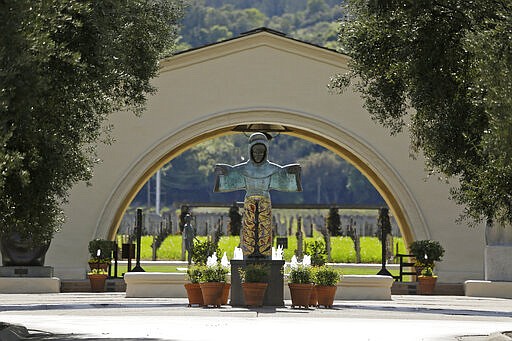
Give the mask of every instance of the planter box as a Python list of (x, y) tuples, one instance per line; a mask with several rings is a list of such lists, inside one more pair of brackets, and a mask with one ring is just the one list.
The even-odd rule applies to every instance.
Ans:
[(340, 300), (391, 300), (391, 287), (394, 280), (391, 276), (373, 275), (344, 275), (341, 279), (336, 294), (335, 299)]
[[(184, 284), (189, 283), (184, 274), (176, 273), (154, 273), (142, 272), (140, 273), (126, 273), (124, 279), (127, 286), (126, 293), (126, 297), (166, 297), (187, 298), (187, 294), (185, 289)], [(337, 300), (391, 300), (391, 287), (393, 283), (393, 278), (388, 276), (372, 275), (344, 275), (338, 285), (335, 298)], [(274, 289), (277, 294), (275, 297), (269, 295), (269, 286), (264, 296), (268, 299), (275, 299), (271, 302), (264, 303), (264, 305), (275, 306), (284, 306), (283, 295), (284, 293), (284, 299), (290, 299), (289, 290), (284, 290), (286, 283), (278, 285), (274, 281)], [(244, 306), (242, 289), (238, 272), (236, 272), (231, 281), (231, 305)], [(239, 287), (234, 287), (234, 278), (238, 279)], [(275, 267), (279, 270), (280, 265)], [(275, 300), (277, 296), (278, 301)]]
[(512, 282), (484, 281), (486, 280), (469, 280), (465, 282), (465, 296), (474, 297), (486, 297), (503, 298), (512, 299)]
[(188, 297), (184, 284), (189, 283), (185, 278), (185, 274), (177, 273), (140, 272), (136, 272), (132, 273), (126, 273), (124, 276), (124, 280), (126, 284), (126, 297), (165, 297), (170, 298), (175, 297), (180, 298), (184, 298)]

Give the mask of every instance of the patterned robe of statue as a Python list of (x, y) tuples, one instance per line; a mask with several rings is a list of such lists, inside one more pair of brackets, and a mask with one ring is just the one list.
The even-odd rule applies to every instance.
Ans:
[(301, 172), (300, 165), (296, 164), (281, 166), (268, 161), (268, 140), (263, 133), (255, 133), (249, 137), (249, 161), (233, 166), (225, 164), (218, 164), (215, 169), (216, 177), (214, 192), (225, 192), (239, 190), (245, 190), (244, 209), (240, 244), (245, 258), (270, 258), (272, 243), (272, 222), (270, 190), (288, 191), (292, 192), (301, 191)]

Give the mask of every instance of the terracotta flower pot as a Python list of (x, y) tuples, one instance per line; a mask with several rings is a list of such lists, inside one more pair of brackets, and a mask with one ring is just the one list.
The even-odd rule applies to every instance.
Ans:
[(435, 276), (419, 276), (418, 279), (418, 293), (422, 295), (429, 295), (433, 293), (437, 279), (437, 277)]
[(327, 308), (332, 308), (337, 288), (337, 286), (315, 286), (315, 290), (317, 295), (318, 302), (318, 306), (323, 306)]
[(302, 284), (288, 283), (289, 288), (292, 302), (292, 308), (296, 306), (308, 308), (310, 300), (311, 291), (313, 287), (313, 284)]
[(310, 308), (311, 307), (316, 307), (318, 304), (316, 288), (314, 285), (311, 291), (309, 303)]
[(184, 284), (185, 288), (186, 289), (189, 303), (188, 306), (190, 307), (195, 304), (199, 305), (200, 306), (204, 305), (202, 293), (201, 288), (199, 283), (186, 283), (188, 284)]
[(231, 284), (229, 283), (225, 283), (222, 295), (221, 302), (222, 305), (227, 305), (228, 303), (229, 296), (230, 292)]
[(221, 305), (222, 296), (223, 290), (225, 283), (221, 282), (207, 282), (203, 283), (200, 283), (200, 287), (202, 292), (203, 300), (204, 305), (208, 307), (209, 306), (220, 307)]
[(105, 290), (105, 286), (106, 280), (108, 276), (105, 274), (88, 274), (88, 277), (90, 281), (91, 289), (92, 292), (104, 292)]
[(245, 304), (247, 306), (262, 306), (265, 294), (266, 289), (269, 283), (242, 283), (243, 292)]

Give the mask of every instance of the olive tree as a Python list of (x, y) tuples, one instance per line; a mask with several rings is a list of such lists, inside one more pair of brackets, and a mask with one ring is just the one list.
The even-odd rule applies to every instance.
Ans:
[(421, 1), (399, 0), (347, 0), (339, 37), (341, 47), (351, 58), (350, 73), (334, 76), (330, 85), (333, 90), (341, 91), (352, 84), (362, 95), (373, 119), (390, 129), (391, 134), (400, 133), (406, 126), (411, 138), (411, 147), (414, 152), (424, 154), (429, 172), (446, 177), (455, 177), (460, 185), (452, 189), (452, 197), (465, 207), (465, 217), (470, 218), (469, 222), (494, 221), (512, 224), (512, 2), (500, 0), (429, 0)]
[(182, 3), (178, 0), (104, 0), (100, 1), (56, 0), (41, 1), (27, 0), (1, 0), (0, 5), (0, 104), (0, 234), (4, 236), (14, 232), (34, 242), (49, 242), (64, 220), (61, 207), (74, 183), (91, 179), (97, 158), (95, 148), (97, 142), (109, 142), (107, 119), (110, 112), (126, 110), (139, 114), (143, 111), (147, 96), (155, 91), (150, 82), (158, 70), (158, 62), (162, 55), (172, 49), (177, 35), (177, 23), (182, 14)]

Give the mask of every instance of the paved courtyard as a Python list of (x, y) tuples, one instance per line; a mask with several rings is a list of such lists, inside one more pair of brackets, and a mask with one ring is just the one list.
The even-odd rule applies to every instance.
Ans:
[(506, 331), (512, 331), (512, 300), (491, 298), (476, 298), (460, 296), (424, 296), (394, 295), (391, 301), (335, 301), (334, 309), (291, 309), (289, 301), (285, 301), (285, 307), (266, 307), (254, 309), (226, 306), (215, 308), (187, 307), (187, 300), (182, 298), (158, 299), (125, 298), (123, 293), (63, 293), (59, 294), (38, 294), (26, 295), (20, 294), (0, 295), (0, 322), (20, 325), (25, 328), (9, 326), (0, 331), (0, 340), (5, 341), (23, 339), (36, 340), (244, 340), (279, 339), (316, 340), (322, 337), (344, 340), (460, 340), (464, 341), (495, 340), (511, 340)]

